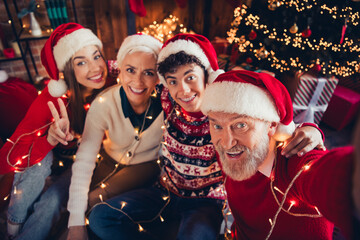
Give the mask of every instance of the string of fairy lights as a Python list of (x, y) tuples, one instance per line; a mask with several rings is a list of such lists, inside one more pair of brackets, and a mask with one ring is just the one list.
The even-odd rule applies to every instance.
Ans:
[(314, 0), (268, 0), (269, 8), (270, 10), (274, 10), (278, 7), (283, 6), (290, 8), (295, 8), (298, 13), (308, 10), (310, 10), (316, 6), (317, 7), (321, 9), (320, 14), (324, 14), (326, 13), (332, 16), (333, 19), (342, 19), (340, 18), (347, 19), (348, 17), (347, 23), (356, 26), (359, 24), (359, 18), (360, 20), (359, 12), (353, 11), (353, 8), (351, 6), (347, 6), (343, 8), (339, 9), (339, 7), (337, 6), (330, 7), (325, 3), (320, 6), (318, 6), (318, 1)]
[[(310, 51), (314, 52), (323, 51), (330, 51), (334, 53), (344, 52), (353, 53), (360, 53), (360, 48), (359, 43), (349, 38), (345, 37), (343, 43), (339, 44), (327, 41), (322, 38), (318, 40), (304, 37), (304, 33), (297, 33), (298, 29), (296, 23), (289, 29), (278, 30), (274, 28), (269, 30), (267, 25), (260, 22), (261, 18), (248, 12), (248, 8), (245, 4), (234, 10), (234, 18), (230, 29), (227, 33), (227, 39), (230, 44), (235, 43), (240, 53), (251, 52), (259, 61), (265, 60), (269, 61), (271, 67), (282, 72), (288, 71), (292, 68), (296, 68), (302, 71), (307, 71), (312, 68), (314, 64), (318, 64), (322, 66), (322, 74), (336, 75), (346, 77), (360, 71), (360, 65), (358, 61), (345, 61), (342, 66), (338, 61), (324, 61), (315, 58), (311, 64), (305, 64), (297, 57), (291, 57), (288, 59), (282, 59), (272, 50), (267, 50), (263, 44), (259, 42), (259, 48), (255, 48), (251, 40), (251, 33), (257, 31), (261, 31), (264, 37), (282, 44), (286, 46), (290, 45), (294, 48), (304, 51)], [(321, 8), (332, 14), (333, 18), (345, 18), (345, 24), (352, 23), (355, 27), (359, 21), (359, 12), (353, 13), (352, 8), (348, 7), (340, 10), (347, 13), (338, 14), (338, 9), (329, 8), (324, 4)], [(243, 20), (246, 26), (250, 26), (254, 29), (250, 33), (248, 39), (244, 35), (238, 36), (239, 26)], [(301, 1), (287, 1), (269, 0), (269, 6), (275, 3), (279, 7), (283, 5), (293, 6)], [(296, 9), (301, 12), (304, 9)]]
[(187, 33), (188, 31), (186, 27), (181, 23), (179, 23), (179, 18), (173, 15), (169, 15), (169, 17), (165, 18), (160, 24), (156, 21), (155, 21), (150, 25), (144, 28), (141, 32), (141, 33), (153, 36), (154, 37), (163, 43), (168, 39), (172, 38), (176, 33)]
[[(317, 214), (301, 214), (290, 212), (291, 208), (297, 204), (295, 199), (288, 200), (289, 206), (286, 210), (284, 207), (289, 192), (297, 178), (304, 172), (310, 169), (312, 162), (309, 162), (301, 168), (292, 180), (285, 191), (284, 193), (280, 189), (273, 185), (275, 181), (275, 175), (273, 171), (271, 175), (270, 188), (277, 203), (278, 203), (279, 207), (274, 217), (269, 219), (271, 226), (271, 228), (266, 239), (269, 239), (275, 226), (277, 218), (280, 212), (283, 211), (296, 217), (309, 217), (316, 218), (322, 216), (316, 206), (313, 207)], [(167, 191), (166, 195), (162, 196), (164, 203), (163, 207), (150, 219), (141, 220), (135, 221), (126, 211), (127, 202), (121, 202), (121, 207), (117, 208), (104, 201), (103, 194), (98, 195), (100, 202), (94, 205), (88, 212), (89, 213), (91, 209), (100, 204), (103, 204), (123, 214), (128, 217), (130, 221), (136, 225), (139, 232), (146, 231), (142, 225), (144, 223), (152, 222), (159, 218), (161, 222), (166, 221), (162, 215), (163, 211), (170, 202), (171, 198), (169, 186), (165, 186)], [(40, 131), (52, 124), (54, 120), (35, 130), (20, 136), (15, 141), (7, 140), (14, 145), (8, 155), (8, 162), (13, 168), (14, 166), (16, 172), (24, 172), (30, 165), (31, 150), (30, 148), (29, 153), (24, 156), (14, 164), (11, 163), (9, 159), (10, 154), (13, 148), (19, 141), (22, 137), (35, 134), (38, 137), (42, 136)], [(225, 239), (229, 240), (233, 239), (228, 223), (228, 218), (232, 213), (227, 201), (225, 188), (226, 178), (225, 178), (224, 183), (218, 188), (215, 190), (222, 193), (225, 198), (223, 205), (222, 212), (225, 224), (224, 227), (224, 235)], [(117, 170), (119, 164), (116, 164), (114, 170), (105, 177), (97, 186), (103, 189), (107, 188), (109, 186), (107, 181)], [(169, 119), (174, 111), (178, 116), (181, 112), (175, 108), (178, 105), (175, 105), (161, 127), (164, 130), (168, 124)], [(24, 159), (27, 159), (27, 167), (20, 168), (18, 165), (20, 165)], [(283, 195), (281, 202), (276, 196), (275, 190)], [(21, 191), (16, 190), (16, 184), (14, 184), (13, 194), (21, 194)], [(135, 129), (135, 133), (141, 138), (141, 130)], [(157, 162), (161, 171), (163, 167), (159, 158)], [(106, 100), (103, 97), (99, 98), (99, 102), (103, 102)], [(99, 153), (96, 158), (100, 161), (102, 157)], [(277, 148), (283, 147), (283, 142), (278, 144)], [(154, 92), (151, 97), (155, 97), (159, 93)], [(145, 118), (151, 119), (152, 117), (145, 114)], [(85, 223), (90, 224), (88, 219), (86, 216)], [(167, 144), (166, 142), (161, 142), (166, 148)], [(59, 162), (59, 166), (64, 166), (60, 160)], [(8, 199), (9, 195), (4, 198), (5, 202)], [(76, 155), (73, 155), (73, 159), (76, 160)], [(166, 175), (163, 180), (166, 182)], [(275, 167), (276, 165), (276, 158), (275, 160)], [(41, 162), (37, 164), (41, 165)]]

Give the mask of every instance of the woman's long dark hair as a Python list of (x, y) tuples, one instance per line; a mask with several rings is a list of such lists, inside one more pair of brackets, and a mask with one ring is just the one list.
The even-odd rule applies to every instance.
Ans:
[[(91, 94), (84, 102), (83, 94), (85, 87), (78, 83), (75, 76), (72, 58), (66, 64), (64, 70), (64, 79), (68, 87), (70, 93), (69, 96), (69, 108), (70, 112), (69, 114), (70, 126), (73, 131), (78, 134), (82, 134), (84, 127), (85, 122), (86, 112), (84, 105), (88, 103), (91, 103), (98, 93), (102, 91), (105, 88), (106, 84), (102, 88), (98, 89), (93, 89)], [(101, 53), (101, 56), (104, 60), (106, 64), (106, 61)]]

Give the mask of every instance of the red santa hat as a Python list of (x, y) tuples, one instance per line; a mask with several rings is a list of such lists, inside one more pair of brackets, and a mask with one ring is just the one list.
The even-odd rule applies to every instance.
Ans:
[(254, 118), (272, 122), (278, 122), (279, 125), (275, 134), (274, 138), (279, 141), (283, 141), (290, 137), (295, 130), (295, 126), (293, 121), (293, 113), (292, 102), (289, 93), (282, 83), (272, 76), (266, 73), (259, 73), (243, 70), (232, 71), (219, 75), (213, 83), (208, 85), (205, 91), (201, 107), (201, 111), (206, 114), (210, 111), (233, 113), (245, 115)]
[(131, 52), (145, 51), (147, 52), (149, 51), (155, 54), (156, 58), (157, 58), (161, 48), (162, 44), (160, 41), (155, 38), (151, 36), (139, 33), (140, 34), (129, 35), (131, 36), (126, 37), (121, 45), (117, 55), (117, 62), (119, 67), (120, 67), (122, 62), (127, 54)]
[[(182, 51), (189, 55), (197, 57), (200, 62), (205, 68), (208, 74), (208, 83), (213, 82), (218, 75), (224, 72), (223, 70), (219, 69), (216, 52), (211, 43), (207, 38), (201, 35), (194, 34), (180, 33), (165, 42), (160, 52), (158, 59), (158, 64), (162, 62), (171, 55)], [(166, 82), (163, 76), (159, 75), (160, 81), (166, 86), (167, 86)]]
[(59, 80), (59, 71), (63, 71), (66, 64), (69, 60), (77, 51), (86, 46), (95, 45), (102, 49), (102, 44), (98, 37), (89, 29), (85, 28), (79, 24), (75, 23), (67, 23), (59, 26), (54, 30), (42, 49), (41, 54), (41, 61), (51, 79), (59, 81), (50, 81), (48, 86), (50, 94), (55, 97), (58, 97), (65, 93), (67, 87), (64, 80)]

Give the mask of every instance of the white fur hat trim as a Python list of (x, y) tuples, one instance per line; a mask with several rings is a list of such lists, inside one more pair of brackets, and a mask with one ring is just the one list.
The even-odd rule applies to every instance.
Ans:
[(162, 44), (160, 41), (151, 36), (143, 34), (134, 34), (136, 35), (131, 35), (125, 38), (122, 44), (121, 45), (117, 55), (117, 62), (119, 67), (120, 67), (123, 60), (128, 53), (133, 50), (135, 51), (140, 50), (145, 47), (153, 51), (153, 52), (156, 56), (156, 58), (159, 54)]
[(6, 81), (7, 81), (8, 77), (8, 75), (5, 70), (0, 70), (0, 83), (2, 83)]
[(86, 46), (95, 45), (102, 49), (102, 44), (98, 37), (89, 29), (80, 29), (73, 32), (61, 38), (54, 47), (53, 51), (55, 60), (59, 71), (63, 71), (65, 66), (68, 61), (77, 51)]
[(48, 86), (49, 94), (54, 97), (60, 97), (64, 94), (65, 94), (67, 90), (67, 86), (66, 82), (62, 79), (58, 79), (60, 80), (50, 80), (50, 83), (49, 81)]
[(201, 111), (206, 114), (210, 111), (215, 111), (222, 112), (243, 114), (255, 118), (273, 122), (279, 122), (280, 118), (277, 112), (275, 104), (271, 97), (265, 90), (248, 83), (242, 83), (225, 81), (223, 82), (215, 82), (207, 86), (203, 99), (201, 107)]

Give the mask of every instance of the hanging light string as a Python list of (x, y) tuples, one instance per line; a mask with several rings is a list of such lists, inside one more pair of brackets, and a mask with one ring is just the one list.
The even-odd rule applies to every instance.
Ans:
[[(98, 206), (99, 205), (105, 205), (116, 211), (117, 211), (123, 214), (128, 217), (128, 218), (133, 224), (138, 225), (138, 231), (140, 232), (147, 231), (142, 227), (141, 223), (149, 223), (154, 221), (159, 218), (161, 222), (164, 222), (165, 220), (161, 215), (163, 211), (170, 202), (171, 198), (170, 190), (168, 185), (166, 185), (165, 188), (167, 192), (167, 195), (164, 195), (162, 198), (165, 202), (161, 209), (159, 211), (155, 216), (150, 219), (146, 220), (142, 220), (136, 221), (127, 213), (123, 210), (124, 208), (127, 204), (126, 202), (122, 202), (122, 204), (121, 208), (118, 208), (113, 206), (104, 200), (101, 194), (99, 196), (100, 202), (96, 204), (88, 211), (87, 210), (86, 218), (86, 222), (88, 222), (88, 216), (94, 207)], [(176, 105), (175, 105), (170, 112), (167, 117), (164, 121), (164, 123), (161, 128), (163, 129), (167, 126), (169, 119), (175, 110), (177, 115), (179, 114), (179, 111), (176, 111)], [(158, 158), (157, 163), (160, 169), (160, 171), (163, 171), (163, 166), (161, 166), (161, 162)], [(99, 185), (105, 187), (106, 187), (104, 179)], [(164, 144), (166, 146), (165, 142), (161, 141), (160, 143)], [(161, 139), (163, 139), (164, 135), (165, 134), (162, 134)], [(166, 179), (166, 177), (164, 177), (164, 183)], [(107, 179), (111, 176), (109, 176), (105, 178)], [(146, 117), (146, 113), (144, 118), (145, 119)], [(155, 97), (156, 95), (158, 93), (155, 93)]]
[[(31, 153), (33, 146), (33, 142), (30, 147), (28, 154), (21, 157), (21, 159), (18, 159), (15, 164), (11, 163), (10, 159), (10, 155), (13, 150), (15, 147), (15, 146), (23, 137), (35, 134), (36, 134), (37, 137), (43, 136), (41, 135), (45, 133), (40, 130), (42, 130), (47, 127), (54, 123), (54, 119), (52, 119), (51, 122), (47, 123), (44, 125), (30, 132), (20, 135), (15, 141), (15, 142), (9, 139), (5, 139), (12, 144), (12, 146), (9, 151), (7, 155), (7, 163), (16, 170), (14, 171), (17, 172), (24, 171), (28, 168), (32, 166), (30, 166)], [(27, 166), (25, 167), (20, 167), (16, 165), (20, 165), (25, 158), (27, 158)], [(60, 98), (64, 98), (66, 99), (69, 98), (65, 95), (64, 95)], [(67, 102), (66, 107), (67, 108), (69, 104), (69, 102)]]
[[(234, 10), (234, 19), (231, 25), (231, 29), (227, 32), (228, 36), (227, 40), (230, 44), (237, 43), (239, 52), (252, 52), (257, 59), (260, 60), (264, 59), (270, 62), (272, 67), (280, 71), (280, 72), (289, 71), (291, 67), (295, 67), (303, 71), (308, 71), (314, 64), (303, 64), (298, 57), (286, 59), (279, 59), (274, 51), (268, 51), (262, 43), (259, 44), (260, 49), (256, 49), (251, 41), (247, 40), (244, 35), (238, 37), (237, 33), (239, 30), (239, 26), (244, 19), (245, 25), (252, 26), (257, 30), (261, 30), (265, 37), (276, 41), (286, 45), (292, 45), (292, 47), (302, 50), (319, 51), (319, 50), (330, 51), (334, 53), (343, 52), (360, 52), (360, 48), (359, 44), (348, 38), (344, 38), (345, 41), (341, 44), (337, 44), (325, 41), (322, 37), (320, 40), (303, 38), (301, 33), (295, 33), (291, 35), (287, 35), (287, 29), (284, 29), (281, 34), (276, 31), (276, 29), (269, 30), (266, 24), (259, 24), (260, 17), (249, 13), (246, 17), (248, 7), (246, 5), (242, 5)], [(330, 74), (339, 75), (344, 77), (352, 75), (360, 70), (360, 64), (356, 61), (346, 61), (342, 67), (339, 62), (326, 62), (324, 61), (317, 63), (323, 66), (322, 73), (325, 74)], [(354, 15), (358, 16), (359, 13), (355, 14), (344, 15), (344, 20)]]
[[(302, 173), (309, 170), (313, 161), (310, 161), (303, 166), (292, 179), (284, 193), (278, 189), (279, 188), (273, 186), (273, 182), (275, 181), (275, 171), (277, 163), (277, 155), (275, 150), (275, 157), (273, 169), (271, 175), (270, 184), (270, 188), (274, 198), (279, 206), (273, 218), (269, 220), (271, 227), (266, 238), (266, 240), (268, 240), (270, 237), (273, 231), (277, 221), (278, 216), (281, 211), (283, 211), (290, 215), (297, 217), (305, 217), (316, 218), (323, 217), (316, 206), (313, 208), (316, 210), (317, 214), (303, 214), (290, 212), (291, 208), (296, 204), (296, 200), (290, 200), (290, 205), (288, 209), (284, 209), (284, 205), (286, 201), (287, 196), (290, 190), (295, 182)], [(275, 190), (279, 192), (283, 195), (281, 202), (278, 199), (274, 191)]]
[[(135, 133), (138, 138), (140, 139), (145, 125), (145, 122), (148, 116), (147, 115), (152, 101), (150, 96), (149, 101), (149, 102), (146, 109), (142, 123), (140, 130), (136, 129), (135, 128)], [(118, 168), (121, 165), (118, 163), (114, 165), (116, 166), (115, 167), (112, 172), (110, 172), (106, 177), (105, 175), (104, 179), (94, 186), (99, 186), (106, 191), (105, 188), (107, 186), (105, 182), (112, 176), (116, 173)], [(124, 151), (120, 157), (119, 159), (121, 160), (124, 156), (126, 154), (128, 154), (128, 151)], [(133, 141), (131, 145), (127, 148), (130, 149), (135, 145), (136, 141)]]
[(232, 216), (232, 213), (230, 207), (228, 203), (227, 197), (227, 193), (225, 188), (227, 177), (226, 175), (225, 177), (223, 185), (222, 183), (221, 191), (225, 198), (222, 209), (222, 213), (224, 221), (224, 238), (227, 240), (232, 240), (231, 231), (230, 227), (228, 225), (228, 219), (231, 214)]

